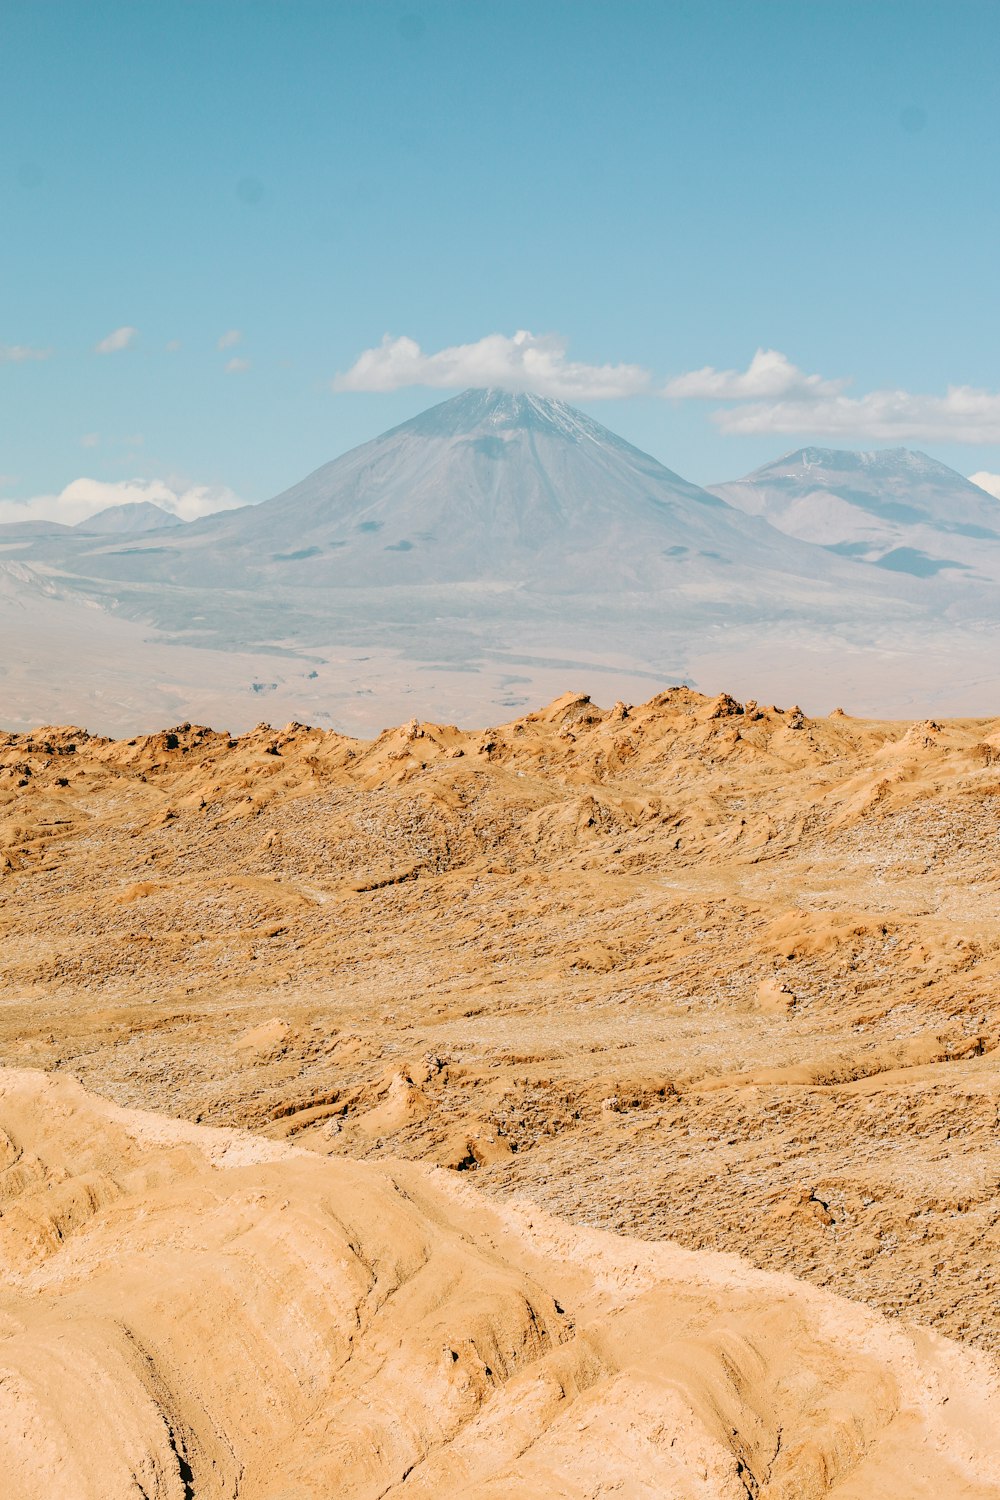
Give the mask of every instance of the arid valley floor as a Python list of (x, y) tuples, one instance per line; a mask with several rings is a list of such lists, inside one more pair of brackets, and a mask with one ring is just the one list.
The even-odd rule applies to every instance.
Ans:
[(414, 721), (366, 742), (295, 724), (236, 737), (186, 724), (151, 737), (113, 741), (63, 727), (0, 736), (0, 1462), (25, 1500), (463, 1496), (1000, 1497), (1000, 720), (880, 722), (711, 698), (678, 687), (639, 705), (603, 709), (575, 693), (502, 726), (471, 732)]

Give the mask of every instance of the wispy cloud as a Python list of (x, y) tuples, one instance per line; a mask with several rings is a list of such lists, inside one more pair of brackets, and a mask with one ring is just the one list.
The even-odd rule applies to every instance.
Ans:
[(723, 408), (711, 414), (714, 422), (725, 434), (802, 434), (888, 441), (913, 440), (978, 444), (1000, 442), (1000, 394), (966, 386), (953, 386), (943, 396), (919, 394), (901, 390), (878, 390), (855, 397), (842, 394), (811, 399), (792, 399)]
[(94, 351), (99, 354), (108, 354), (121, 351), (128, 348), (137, 335), (138, 330), (131, 326), (125, 325), (114, 330), (97, 343)]
[(242, 374), (251, 368), (251, 362), (248, 358), (234, 357), (227, 362), (225, 366), (225, 373), (230, 374)]
[[(497, 334), (427, 353), (412, 338), (386, 335), (380, 344), (362, 352), (348, 370), (337, 374), (331, 386), (337, 392), (388, 392), (413, 385), (443, 390), (489, 385), (580, 401), (655, 395), (674, 401), (696, 400), (715, 405), (709, 417), (721, 432), (734, 435), (799, 434), (855, 440), (973, 443), (1000, 443), (1000, 393), (969, 386), (952, 386), (942, 395), (916, 393), (901, 389), (881, 389), (861, 394), (848, 394), (852, 379), (806, 372), (779, 349), (759, 347), (745, 369), (706, 366), (678, 374), (657, 385), (647, 368), (634, 364), (587, 364), (569, 359), (567, 341), (558, 334), (536, 335), (523, 329), (512, 336)], [(242, 362), (230, 361), (230, 371)]]
[(675, 399), (697, 399), (722, 403), (710, 416), (721, 432), (733, 435), (806, 435), (854, 440), (986, 443), (1000, 442), (1000, 394), (968, 386), (951, 386), (944, 395), (915, 393), (902, 389), (881, 389), (857, 395), (846, 394), (851, 380), (805, 373), (780, 351), (759, 349), (745, 371), (719, 370), (711, 366), (674, 377), (661, 389), (664, 396)]
[(758, 349), (746, 370), (720, 369), (710, 366), (674, 377), (663, 387), (662, 394), (673, 399), (761, 400), (793, 397), (810, 400), (822, 396), (837, 394), (849, 383), (845, 380), (829, 380), (815, 374), (806, 374), (779, 351), (771, 349)]
[(45, 360), (51, 357), (52, 352), (51, 348), (41, 348), (23, 345), (0, 345), (0, 363), (19, 363)]
[(83, 477), (73, 481), (57, 494), (39, 495), (23, 500), (0, 500), (0, 522), (50, 520), (72, 525), (84, 520), (111, 506), (149, 501), (185, 520), (192, 520), (219, 511), (235, 508), (245, 503), (231, 490), (223, 486), (179, 486), (157, 479), (135, 479), (112, 482)]
[(969, 476), (970, 481), (1000, 501), (1000, 474), (994, 474), (987, 471), (980, 471)]
[(337, 375), (332, 382), (335, 391), (389, 392), (412, 385), (439, 389), (461, 389), (471, 386), (495, 386), (510, 390), (532, 390), (551, 397), (592, 400), (638, 395), (651, 389), (651, 374), (636, 364), (592, 365), (567, 359), (567, 341), (557, 334), (536, 335), (522, 329), (512, 337), (493, 333), (477, 342), (447, 347), (435, 353), (425, 353), (412, 338), (385, 336), (379, 346), (364, 351), (347, 371)]
[(80, 443), (83, 448), (90, 449), (97, 448), (100, 444), (100, 433), (89, 433), (83, 435), (80, 440)]
[(217, 349), (221, 351), (231, 348), (239, 344), (242, 339), (242, 332), (238, 329), (230, 329), (222, 334), (217, 341)]
[(166, 343), (165, 348), (166, 352), (171, 353), (179, 351), (182, 347), (182, 343), (180, 339), (171, 339)]

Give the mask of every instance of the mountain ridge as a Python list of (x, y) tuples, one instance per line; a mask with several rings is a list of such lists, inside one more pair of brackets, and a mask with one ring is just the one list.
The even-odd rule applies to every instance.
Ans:
[(787, 534), (865, 562), (892, 567), (894, 560), (916, 576), (926, 577), (945, 570), (967, 571), (1000, 580), (1000, 502), (955, 470), (919, 450), (901, 448), (866, 450), (829, 449), (809, 446), (791, 452), (737, 480), (711, 486), (712, 492), (751, 514), (759, 516)]
[[(218, 703), (236, 726), (260, 719), (260, 696), (287, 715), (371, 730), (383, 714), (405, 714), (409, 695), (417, 693), (433, 713), (494, 715), (568, 678), (604, 681), (622, 698), (653, 682), (764, 684), (775, 698), (800, 698), (819, 671), (831, 698), (870, 710), (932, 713), (975, 706), (957, 690), (955, 659), (979, 686), (994, 677), (991, 631), (998, 612), (985, 549), (972, 537), (914, 534), (868, 517), (876, 535), (859, 546), (851, 533), (805, 541), (685, 479), (575, 408), (540, 396), (485, 389), (462, 392), (322, 466), (271, 500), (153, 532), (111, 536), (60, 530), (12, 538), (0, 560), (0, 610), (19, 645), (0, 678), (13, 717), (23, 723), (59, 690), (107, 725), (148, 724), (152, 716), (203, 717)], [(97, 663), (87, 638), (122, 641)], [(996, 503), (971, 485), (977, 507)]]
[(88, 535), (110, 535), (137, 534), (153, 530), (179, 527), (185, 524), (182, 518), (146, 499), (109, 506), (77, 523), (71, 528), (78, 533)]
[[(568, 557), (578, 569), (589, 552), (586, 586), (591, 589), (603, 574), (617, 585), (661, 586), (680, 559), (695, 555), (811, 576), (828, 568), (820, 555), (808, 551), (679, 475), (577, 409), (549, 398), (484, 389), (464, 391), (322, 466), (271, 500), (196, 522), (186, 531), (185, 546), (193, 551), (204, 537), (271, 546), (270, 563), (308, 563), (301, 573), (341, 579), (347, 585), (474, 581), (480, 578), (565, 585)], [(651, 560), (663, 557), (658, 574)]]

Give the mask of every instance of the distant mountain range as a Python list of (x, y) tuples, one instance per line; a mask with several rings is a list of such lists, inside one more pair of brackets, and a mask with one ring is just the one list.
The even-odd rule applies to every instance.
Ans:
[(697, 580), (701, 590), (718, 574), (723, 593), (733, 584), (726, 570), (808, 578), (830, 574), (826, 557), (677, 475), (581, 412), (558, 401), (497, 391), (467, 391), (334, 460), (272, 500), (198, 520), (170, 539), (152, 538), (125, 553), (71, 554), (94, 577), (231, 583), (236, 574), (280, 588), (422, 588), (486, 582), (553, 594), (658, 592)]
[[(982, 685), (994, 654), (986, 626), (999, 619), (1000, 503), (943, 465), (903, 450), (868, 455), (808, 448), (712, 491), (693, 485), (570, 405), (528, 394), (468, 390), (335, 460), (272, 500), (185, 524), (152, 504), (115, 507), (74, 528), (29, 523), (0, 529), (0, 621), (16, 633), (19, 652), (0, 678), (4, 719), (13, 724), (36, 718), (63, 680), (80, 719), (118, 731), (162, 720), (165, 707), (242, 726), (266, 713), (371, 729), (413, 711), (436, 717), (487, 717), (572, 685), (615, 696), (649, 694), (650, 683), (690, 680), (698, 685), (806, 698), (810, 688), (854, 705), (933, 703), (957, 687), (947, 641), (958, 632), (965, 669)], [(99, 618), (102, 646), (86, 650)], [(939, 687), (924, 680), (940, 657)], [(108, 630), (123, 640), (108, 660)]]
[(470, 390), (330, 463), (276, 499), (247, 511), (230, 513), (204, 526), (204, 536), (225, 536), (227, 544), (253, 549), (254, 556), (311, 581), (336, 581), (346, 586), (409, 586), (489, 580), (562, 594), (588, 590), (603, 592), (665, 588), (682, 562), (716, 566), (742, 556), (765, 569), (811, 571), (805, 552), (680, 477), (569, 405), (529, 395)]
[(946, 569), (974, 570), (1000, 580), (1000, 501), (954, 471), (924, 454), (900, 448), (866, 453), (809, 447), (797, 451), (764, 466), (740, 480), (713, 486), (712, 492), (751, 515), (762, 517), (787, 535), (824, 546), (841, 555), (927, 578)]

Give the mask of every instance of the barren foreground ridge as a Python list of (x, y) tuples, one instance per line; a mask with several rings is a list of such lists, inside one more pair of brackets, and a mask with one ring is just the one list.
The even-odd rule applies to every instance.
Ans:
[(511, 723), (475, 733), (415, 721), (366, 742), (294, 724), (235, 737), (190, 725), (123, 742), (60, 727), (0, 737), (0, 1458), (24, 1497), (212, 1496), (267, 1500), (396, 1495), (772, 1497), (1000, 1496), (999, 1053), (1000, 719), (905, 723), (824, 717), (674, 689), (641, 706), (604, 709), (573, 693)]

